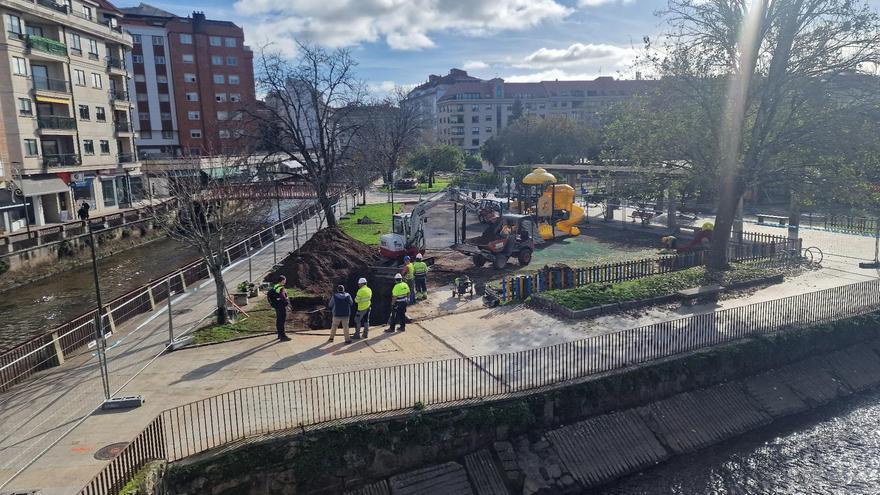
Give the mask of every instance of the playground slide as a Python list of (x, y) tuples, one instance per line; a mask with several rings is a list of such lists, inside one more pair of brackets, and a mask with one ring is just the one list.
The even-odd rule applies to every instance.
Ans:
[(585, 212), (584, 212), (583, 208), (578, 205), (572, 203), (569, 207), (570, 209), (569, 220), (560, 221), (556, 223), (556, 228), (565, 233), (572, 236), (578, 236), (580, 233), (580, 228), (574, 226), (583, 220)]

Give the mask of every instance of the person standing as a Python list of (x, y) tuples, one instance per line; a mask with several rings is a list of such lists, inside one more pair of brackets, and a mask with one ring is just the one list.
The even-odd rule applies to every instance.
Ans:
[(363, 339), (368, 338), (372, 291), (367, 285), (367, 280), (361, 277), (358, 281), (359, 287), (354, 300), (357, 306), (357, 312), (355, 318), (355, 331), (352, 339), (361, 339), (360, 329), (363, 324)]
[(285, 290), (286, 276), (279, 276), (278, 282), (269, 290), (267, 296), (270, 306), (272, 306), (276, 314), (276, 330), (278, 340), (284, 342), (292, 340), (286, 334), (285, 327), (287, 315), (287, 309), (289, 305), (289, 300)]
[(344, 327), (345, 344), (351, 344), (349, 332), (349, 323), (351, 315), (351, 308), (353, 304), (351, 296), (346, 292), (343, 285), (338, 285), (336, 292), (330, 299), (328, 305), (332, 312), (331, 334), (328, 342), (333, 342), (335, 337), (337, 327)]
[(90, 206), (87, 202), (83, 202), (78, 211), (78, 216), (80, 220), (84, 222), (89, 219), (89, 214)]
[(423, 257), (421, 253), (416, 255), (416, 260), (413, 264), (415, 291), (415, 299), (427, 299), (427, 285), (426, 285), (428, 269), (428, 265), (423, 261)]
[(395, 275), (395, 284), (392, 289), (392, 315), (389, 322), (390, 326), (385, 332), (388, 333), (393, 333), (397, 324), (400, 328), (400, 332), (405, 332), (406, 320), (406, 313), (407, 305), (411, 291), (408, 284), (404, 282), (402, 277), (399, 273)]
[(404, 256), (404, 266), (400, 273), (404, 281), (409, 287), (409, 304), (415, 304), (415, 285), (414, 281), (415, 277), (414, 270), (414, 266), (411, 260), (410, 256)]

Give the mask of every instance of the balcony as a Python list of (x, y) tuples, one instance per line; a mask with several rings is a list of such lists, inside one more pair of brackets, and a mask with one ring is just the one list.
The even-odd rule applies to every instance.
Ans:
[(60, 79), (56, 79), (34, 76), (33, 79), (33, 85), (35, 90), (51, 91), (65, 93), (70, 93), (70, 85), (67, 81)]
[(116, 69), (125, 70), (126, 68), (124, 60), (116, 57), (111, 57), (109, 56), (104, 59), (108, 62), (107, 63), (108, 68), (112, 69)]
[(132, 128), (130, 123), (126, 121), (116, 121), (114, 124), (115, 131), (122, 133), (128, 133), (132, 132)]
[(43, 155), (43, 164), (46, 168), (69, 167), (77, 166), (81, 164), (81, 160), (80, 155), (71, 153), (72, 154), (65, 154)]
[(119, 153), (118, 155), (118, 159), (119, 163), (123, 164), (128, 163), (133, 163), (135, 157), (133, 153)]
[(68, 6), (60, 4), (52, 0), (37, 0), (37, 4), (54, 10), (61, 13), (68, 14)]
[(76, 130), (76, 119), (71, 117), (55, 116), (37, 116), (38, 129), (72, 130)]
[(128, 92), (124, 91), (115, 90), (111, 90), (109, 93), (112, 100), (116, 102), (129, 102), (129, 96)]
[(27, 35), (26, 40), (27, 46), (31, 52), (37, 51), (59, 56), (66, 57), (68, 53), (67, 45), (61, 42), (39, 36), (31, 35)]

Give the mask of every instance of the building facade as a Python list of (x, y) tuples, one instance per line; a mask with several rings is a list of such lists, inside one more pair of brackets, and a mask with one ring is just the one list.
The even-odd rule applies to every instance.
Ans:
[(615, 103), (651, 89), (652, 81), (638, 80), (616, 80), (610, 77), (600, 77), (591, 81), (545, 81), (534, 83), (509, 83), (499, 78), (483, 80), (468, 75), (464, 70), (452, 69), (447, 76), (431, 75), (427, 82), (415, 88), (409, 95), (409, 101), (420, 106), (431, 118), (435, 142), (454, 145), (469, 153), (478, 153), (481, 145), (509, 124), (516, 105), (521, 105), (523, 114), (545, 118), (549, 116), (565, 116), (581, 122), (594, 122), (601, 110)]
[(181, 18), (145, 4), (123, 10), (123, 26), (133, 35), (134, 48), (131, 53), (133, 76), (131, 88), (137, 102), (134, 119), (138, 136), (138, 146), (143, 158), (166, 156), (218, 155), (233, 152), (242, 134), (240, 108), (254, 105), (255, 99), (252, 50), (245, 45), (242, 29), (231, 22), (206, 19), (203, 13), (195, 12), (191, 17)]
[(130, 205), (141, 198), (140, 174), (131, 122), (131, 105), (127, 91), (129, 74), (125, 60), (133, 41), (120, 27), (121, 12), (105, 0), (68, 0), (64, 4), (51, 0), (0, 0), (0, 8), (5, 28), (0, 35), (0, 52), (7, 63), (0, 65), (0, 107), (4, 115), (0, 123), (0, 186), (0, 207), (3, 231), (10, 232), (31, 225), (41, 225), (74, 219), (79, 203), (89, 203), (93, 211), (102, 212)]

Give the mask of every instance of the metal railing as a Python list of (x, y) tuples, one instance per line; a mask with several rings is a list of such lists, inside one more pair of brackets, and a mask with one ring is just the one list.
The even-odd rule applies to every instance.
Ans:
[(111, 90), (109, 93), (111, 99), (115, 101), (129, 101), (129, 92), (122, 90)]
[(132, 132), (132, 128), (131, 124), (127, 121), (120, 121), (118, 120), (114, 122), (114, 128), (116, 132)]
[(43, 155), (43, 166), (47, 168), (62, 167), (69, 167), (81, 165), (81, 158), (79, 154), (71, 153), (69, 154), (57, 154)]
[(119, 163), (133, 163), (134, 161), (134, 156), (136, 156), (132, 153), (119, 153), (118, 155), (118, 159)]
[(33, 76), (32, 80), (34, 89), (39, 90), (44, 90), (57, 92), (70, 93), (70, 83), (62, 79), (55, 79), (37, 76)]
[(122, 69), (124, 70), (126, 68), (124, 59), (116, 57), (108, 56), (105, 58), (107, 62), (108, 68)]
[(76, 130), (76, 121), (73, 117), (53, 116), (38, 116), (37, 119), (39, 129), (51, 129)]
[(54, 10), (62, 13), (67, 14), (68, 13), (68, 9), (67, 5), (60, 4), (52, 0), (37, 0), (37, 4)]
[(55, 55), (66, 56), (68, 55), (67, 45), (64, 43), (44, 37), (33, 35), (26, 35), (26, 41), (27, 47), (31, 50), (39, 51)]
[(80, 495), (103, 495), (117, 492), (143, 465), (152, 460), (176, 461), (229, 443), (269, 433), (409, 410), (416, 404), (438, 407), (509, 398), (555, 387), (595, 375), (738, 340), (797, 328), (817, 325), (874, 312), (880, 309), (880, 280), (865, 282), (702, 314), (534, 349), (508, 353), (442, 360), (347, 372), (239, 389), (165, 410), (89, 483), (80, 491)]

